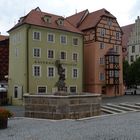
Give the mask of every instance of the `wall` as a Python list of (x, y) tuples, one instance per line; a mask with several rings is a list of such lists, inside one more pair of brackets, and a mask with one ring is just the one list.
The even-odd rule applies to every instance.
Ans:
[(25, 106), (25, 116), (28, 117), (36, 118), (53, 119), (76, 119), (100, 115), (101, 96), (100, 94), (93, 94), (89, 93), (91, 94), (75, 95), (64, 96), (48, 95), (26, 95), (24, 96)]

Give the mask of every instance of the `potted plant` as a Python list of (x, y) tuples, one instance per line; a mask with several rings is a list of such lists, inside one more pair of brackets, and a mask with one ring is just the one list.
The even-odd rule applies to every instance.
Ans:
[(4, 108), (1, 108), (0, 106), (0, 129), (8, 128), (7, 127), (8, 121), (8, 117), (9, 118), (13, 116), (13, 113), (10, 111)]

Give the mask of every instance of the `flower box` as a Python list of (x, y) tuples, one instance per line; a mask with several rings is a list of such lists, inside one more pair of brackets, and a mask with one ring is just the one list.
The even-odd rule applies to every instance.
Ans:
[(9, 111), (9, 110), (2, 108), (0, 108), (0, 129), (4, 129), (7, 128), (8, 122), (8, 118), (12, 117), (13, 116), (12, 112)]

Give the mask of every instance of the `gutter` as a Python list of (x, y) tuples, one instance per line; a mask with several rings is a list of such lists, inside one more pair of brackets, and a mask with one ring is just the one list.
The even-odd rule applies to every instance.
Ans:
[(29, 93), (29, 31), (31, 27), (31, 26), (30, 24), (27, 28), (26, 33), (26, 42), (27, 54), (26, 52), (27, 56), (26, 61), (27, 67), (26, 71), (27, 75), (27, 80), (26, 78), (27, 81), (26, 82), (27, 86), (26, 84), (27, 90), (26, 92)]

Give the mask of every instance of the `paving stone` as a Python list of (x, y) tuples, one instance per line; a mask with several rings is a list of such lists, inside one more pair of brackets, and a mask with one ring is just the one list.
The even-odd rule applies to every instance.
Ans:
[(0, 140), (139, 140), (140, 138), (140, 120), (139, 115), (140, 117), (140, 112), (131, 112), (124, 114), (120, 114), (101, 117), (97, 117), (89, 119), (79, 120), (60, 120), (58, 121), (41, 119), (21, 118), (13, 118), (8, 121), (8, 128), (3, 130), (0, 130)]

